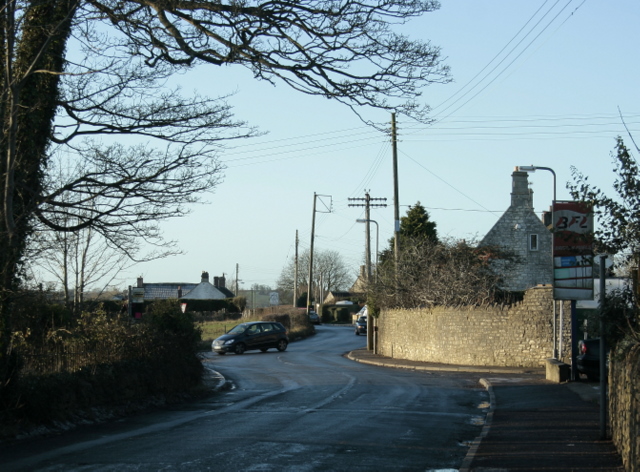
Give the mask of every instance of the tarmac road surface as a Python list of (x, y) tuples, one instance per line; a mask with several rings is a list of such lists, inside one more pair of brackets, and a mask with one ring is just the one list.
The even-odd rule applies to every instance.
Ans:
[(289, 345), (288, 351), (248, 352), (242, 355), (209, 355), (205, 361), (207, 367), (221, 373), (230, 389), (221, 391), (202, 401), (101, 425), (90, 425), (56, 437), (17, 441), (0, 445), (0, 470), (76, 471), (221, 470), (232, 471), (453, 471), (461, 467), (475, 438), (479, 436), (489, 409), (489, 393), (479, 382), (480, 373), (424, 371), (393, 369), (353, 362), (343, 354), (365, 347), (365, 337), (354, 336), (353, 327), (321, 325), (315, 336)]

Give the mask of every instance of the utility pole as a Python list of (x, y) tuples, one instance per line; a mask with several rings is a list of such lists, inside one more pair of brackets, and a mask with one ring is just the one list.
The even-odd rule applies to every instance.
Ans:
[[(365, 193), (365, 198), (348, 198), (349, 201), (364, 201), (364, 204), (349, 204), (350, 207), (365, 206), (366, 224), (366, 254), (365, 258), (366, 262), (367, 286), (371, 281), (371, 263), (370, 240), (370, 207), (387, 207), (386, 203), (370, 203), (373, 201), (386, 201), (386, 198), (371, 198), (367, 190)], [(373, 316), (367, 316), (367, 350), (374, 350)]]
[[(312, 295), (313, 279), (313, 263), (314, 247), (315, 225), (316, 203), (317, 197), (326, 197), (331, 198), (327, 195), (319, 195), (314, 192), (313, 209), (312, 221), (311, 236), (310, 246), (309, 267), (308, 289), (307, 294), (307, 301), (306, 312), (309, 316)], [(324, 205), (327, 211), (321, 211), (327, 213), (331, 213), (331, 202), (328, 207)]]
[(371, 281), (372, 275), (371, 271), (370, 228), (370, 211), (371, 207), (375, 208), (382, 207), (387, 207), (386, 203), (370, 203), (374, 201), (386, 201), (386, 198), (371, 198), (367, 190), (364, 198), (349, 198), (348, 201), (364, 201), (364, 204), (349, 204), (348, 207), (365, 207), (365, 221), (366, 225), (365, 229), (366, 233), (365, 262), (367, 280), (367, 284)]
[(299, 243), (298, 234), (298, 230), (296, 230), (295, 245), (294, 271), (294, 277), (293, 300), (293, 307), (296, 307), (298, 288), (298, 247)]
[(239, 265), (240, 264), (236, 263), (235, 286), (236, 284), (235, 290), (236, 296), (239, 296), (239, 279), (238, 281), (239, 273)]
[(397, 277), (399, 258), (399, 237), (400, 227), (399, 204), (398, 175), (397, 143), (396, 120), (395, 113), (392, 113), (392, 121), (391, 125), (392, 143), (393, 167), (394, 189), (394, 257), (396, 277)]
[(308, 286), (307, 294), (306, 313), (308, 317), (310, 310), (312, 288), (313, 268), (314, 243), (315, 227), (316, 201), (316, 193), (314, 192), (312, 219), (311, 235), (310, 246), (309, 267)]

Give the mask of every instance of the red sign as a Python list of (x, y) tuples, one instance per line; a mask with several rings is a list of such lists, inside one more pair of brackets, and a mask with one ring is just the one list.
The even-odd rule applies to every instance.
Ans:
[(578, 300), (593, 299), (593, 212), (589, 206), (581, 202), (554, 202), (553, 211), (553, 248), (554, 270), (554, 300)]

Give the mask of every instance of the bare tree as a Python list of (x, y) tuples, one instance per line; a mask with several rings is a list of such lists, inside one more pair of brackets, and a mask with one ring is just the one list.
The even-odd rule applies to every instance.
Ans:
[[(0, 233), (6, 246), (0, 257), (0, 380), (7, 377), (11, 327), (11, 301), (19, 279), (19, 270), (28, 237), (37, 221), (56, 231), (72, 232), (91, 227), (117, 248), (136, 237), (163, 246), (156, 222), (168, 217), (185, 215), (189, 205), (218, 184), (222, 168), (215, 158), (222, 141), (251, 136), (256, 131), (233, 119), (225, 98), (183, 97), (178, 89), (168, 90), (163, 84), (172, 74), (200, 64), (219, 66), (235, 64), (249, 68), (257, 79), (283, 82), (301, 92), (341, 101), (359, 114), (361, 105), (393, 110), (423, 119), (428, 108), (417, 103), (423, 85), (449, 80), (447, 68), (440, 63), (440, 49), (393, 32), (392, 26), (438, 8), (438, 2), (427, 0), (378, 0), (373, 2), (308, 0), (293, 2), (180, 1), (154, 2), (147, 0), (2, 0), (0, 10), (1, 35), (0, 118), (2, 123)], [(64, 152), (75, 175), (58, 184), (48, 179), (52, 152)], [(102, 140), (124, 135), (147, 140), (132, 147)]]
[[(354, 281), (351, 271), (346, 265), (343, 258), (337, 251), (316, 251), (314, 254), (314, 268), (313, 270), (314, 278), (312, 286), (316, 300), (321, 291), (325, 293), (332, 291), (341, 291), (348, 290)], [(294, 286), (295, 268), (295, 261), (292, 261), (282, 269), (281, 274), (277, 282), (278, 289), (282, 291), (292, 291)], [(308, 248), (300, 254), (298, 258), (299, 267), (305, 268), (302, 270), (298, 270), (298, 286), (305, 290), (309, 289), (308, 272), (310, 257)]]
[(427, 238), (406, 238), (403, 242), (399, 258), (397, 276), (393, 260), (380, 265), (377, 282), (372, 283), (370, 291), (378, 307), (391, 306), (410, 308), (439, 305), (472, 305), (496, 302), (502, 293), (501, 287), (503, 279), (513, 267), (514, 256), (498, 248), (480, 247), (473, 243), (451, 239), (438, 242)]
[(99, 295), (117, 282), (117, 277), (120, 272), (130, 267), (133, 263), (119, 248), (112, 247), (107, 240), (90, 227), (76, 232), (58, 232), (48, 231), (45, 235), (39, 234), (37, 248), (33, 248), (36, 254), (29, 258), (28, 263), (31, 270), (33, 280), (37, 282), (45, 273), (61, 287), (66, 305), (72, 308), (74, 313), (79, 313), (83, 308), (86, 292), (91, 291)]

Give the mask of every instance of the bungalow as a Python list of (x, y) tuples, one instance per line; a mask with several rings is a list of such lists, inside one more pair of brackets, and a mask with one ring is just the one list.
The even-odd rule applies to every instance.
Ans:
[(224, 275), (219, 277), (215, 275), (213, 285), (209, 281), (209, 273), (203, 270), (200, 283), (145, 283), (142, 277), (138, 277), (136, 287), (144, 289), (144, 300), (148, 301), (168, 299), (193, 300), (215, 300), (232, 298), (236, 295), (225, 287), (226, 281)]

